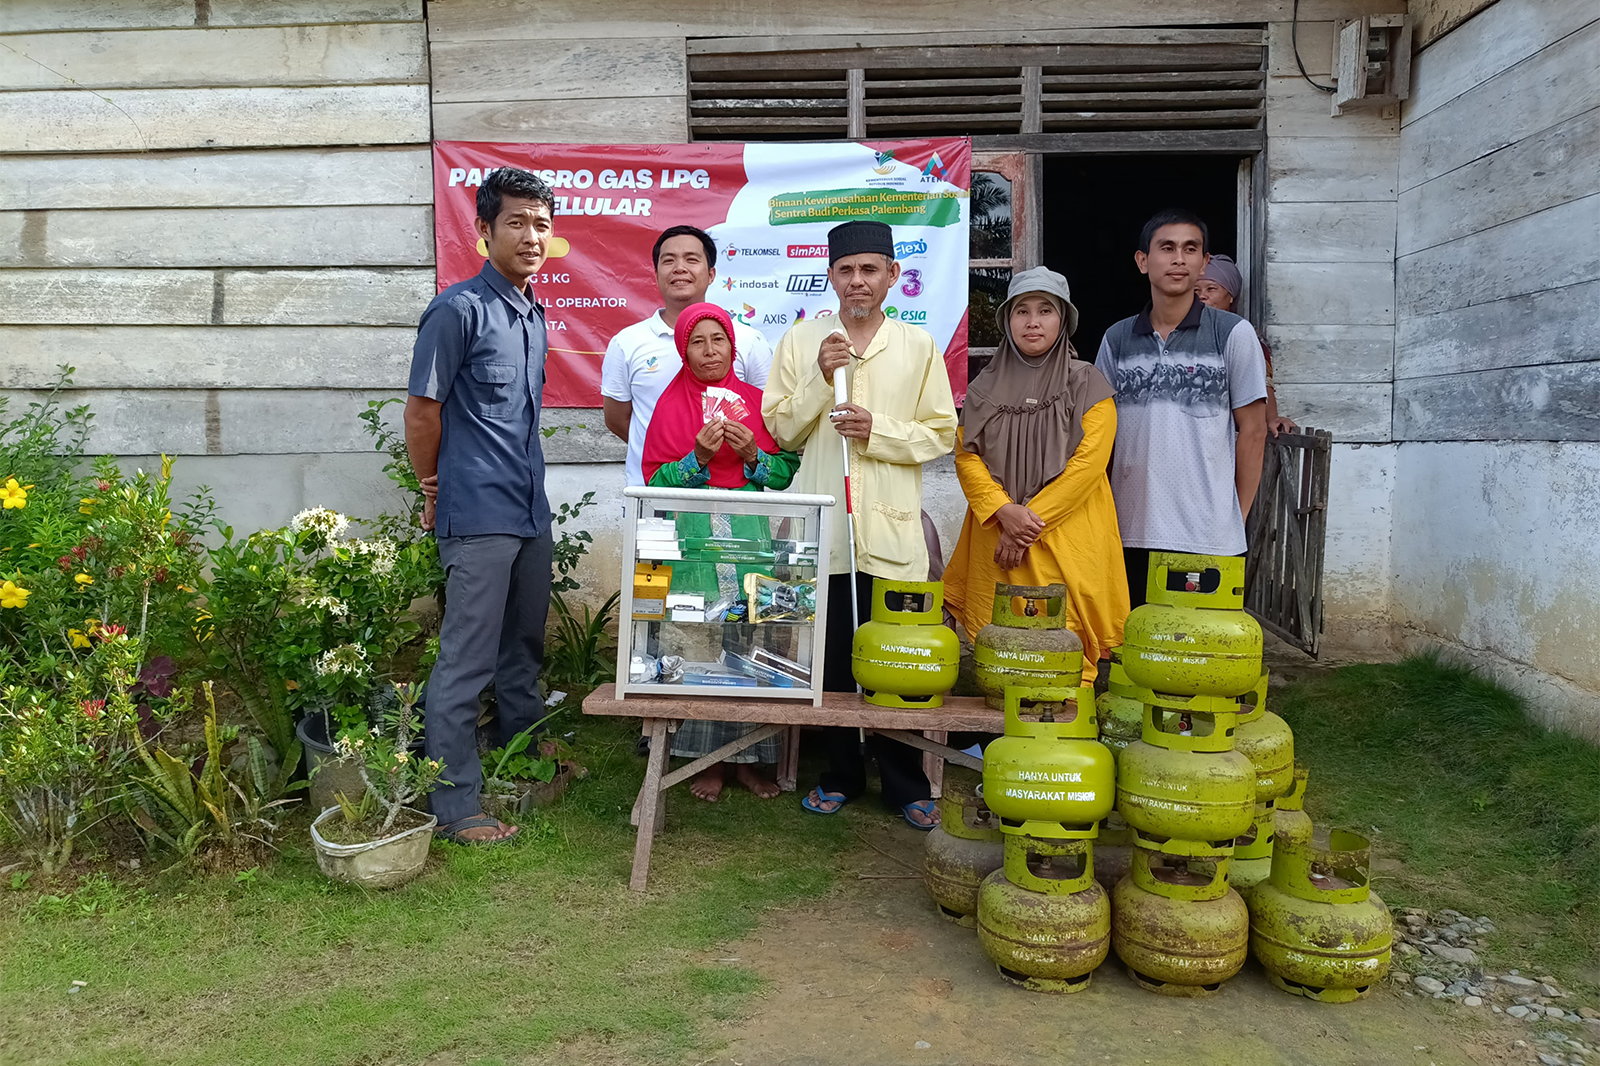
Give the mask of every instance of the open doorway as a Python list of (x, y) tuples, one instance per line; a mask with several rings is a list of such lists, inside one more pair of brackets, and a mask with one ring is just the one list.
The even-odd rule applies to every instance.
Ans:
[(1152, 154), (1119, 156), (1048, 156), (1044, 159), (1041, 222), (1043, 264), (1067, 276), (1074, 303), (1080, 311), (1080, 324), (1072, 340), (1081, 358), (1092, 361), (1107, 327), (1140, 311), (1149, 298), (1148, 281), (1132, 261), (1142, 224), (1157, 210), (1178, 206), (1196, 213), (1208, 223), (1211, 251), (1237, 257), (1239, 158), (1229, 156)]

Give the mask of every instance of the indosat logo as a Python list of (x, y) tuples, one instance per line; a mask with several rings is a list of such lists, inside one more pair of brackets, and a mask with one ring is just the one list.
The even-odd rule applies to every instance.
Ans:
[(884, 309), (884, 313), (887, 318), (910, 324), (922, 324), (927, 322), (927, 312), (922, 310), (905, 309), (901, 310), (892, 305)]

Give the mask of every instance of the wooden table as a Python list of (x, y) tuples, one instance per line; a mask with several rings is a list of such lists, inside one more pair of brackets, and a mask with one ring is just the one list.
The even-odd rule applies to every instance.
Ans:
[[(936, 790), (946, 761), (981, 770), (981, 761), (945, 744), (949, 732), (1002, 733), (1004, 716), (977, 697), (946, 697), (943, 707), (924, 711), (873, 706), (856, 693), (826, 693), (820, 708), (801, 701), (676, 697), (618, 699), (613, 683), (597, 687), (583, 702), (584, 714), (643, 718), (643, 733), (651, 739), (646, 774), (630, 819), (638, 828), (630, 889), (645, 890), (654, 835), (664, 823), (666, 790), (705, 769), (777, 733), (786, 734), (777, 780), (785, 792), (796, 789), (799, 732), (803, 726), (833, 726), (871, 730), (918, 748), (933, 757), (930, 767)], [(668, 774), (670, 744), (668, 737), (684, 719), (757, 723), (760, 728)]]

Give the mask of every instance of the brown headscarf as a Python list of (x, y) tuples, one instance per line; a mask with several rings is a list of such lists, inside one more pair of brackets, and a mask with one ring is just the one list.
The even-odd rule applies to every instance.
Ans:
[[(1026, 504), (1049, 482), (1060, 475), (1083, 438), (1083, 413), (1115, 393), (1103, 374), (1091, 364), (1077, 359), (1069, 338), (1078, 316), (1070, 302), (1066, 278), (1041, 266), (1013, 276), (1006, 300), (996, 312), (1002, 340), (992, 360), (969, 386), (963, 413), (964, 449), (979, 456), (1013, 502)], [(1040, 357), (1025, 358), (1014, 344), (1009, 327), (1010, 308), (1020, 296), (1038, 293), (1054, 301), (1064, 326), (1054, 345)]]

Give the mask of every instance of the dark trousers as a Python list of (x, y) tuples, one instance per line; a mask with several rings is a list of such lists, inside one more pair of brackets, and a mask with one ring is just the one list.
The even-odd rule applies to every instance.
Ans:
[(491, 680), (495, 682), (499, 739), (502, 744), (543, 717), (544, 703), (537, 684), (544, 652), (544, 631), (550, 603), (553, 537), (548, 530), (538, 538), (492, 535), (439, 538), (440, 558), (447, 574), (446, 607), (441, 626), (439, 656), (428, 684), (425, 723), (426, 755), (445, 762), (444, 774), (430, 798), (432, 811), (443, 824), (479, 814), (482, 773), (476, 740), (481, 694)]
[[(853, 630), (850, 603), (850, 575), (837, 573), (829, 578), (823, 687), (826, 692), (856, 692), (851, 665)], [(922, 769), (921, 751), (877, 734), (867, 734), (867, 754), (878, 762), (885, 802), (896, 810), (912, 802), (931, 798), (931, 787)], [(855, 799), (866, 791), (866, 764), (861, 751), (857, 728), (830, 727), (822, 729), (829, 764), (818, 784), (822, 790)], [(858, 572), (855, 592), (861, 620), (870, 619), (873, 576)]]
[[(1130, 608), (1136, 608), (1144, 605), (1147, 601), (1147, 587), (1150, 555), (1152, 551), (1182, 551), (1182, 549), (1165, 548), (1159, 549), (1124, 547), (1125, 567), (1130, 598)], [(1168, 587), (1176, 591), (1182, 591), (1182, 575), (1169, 575)]]

